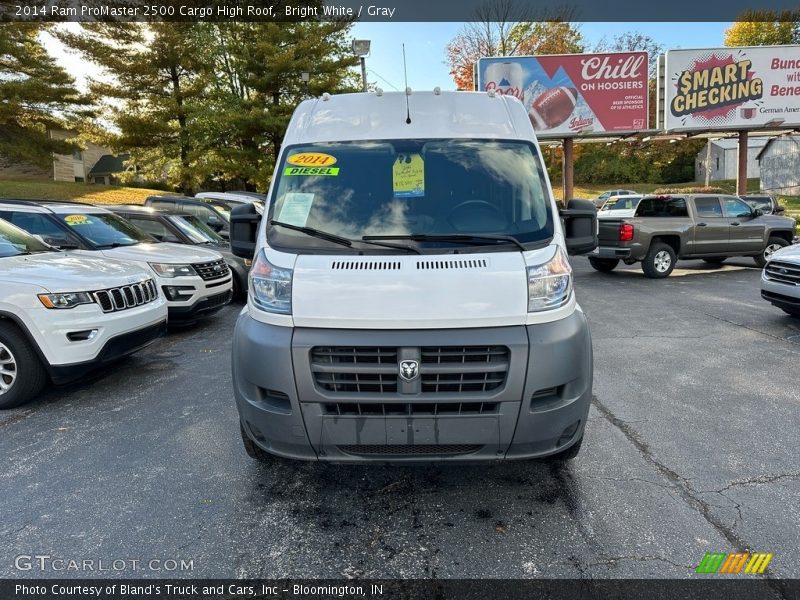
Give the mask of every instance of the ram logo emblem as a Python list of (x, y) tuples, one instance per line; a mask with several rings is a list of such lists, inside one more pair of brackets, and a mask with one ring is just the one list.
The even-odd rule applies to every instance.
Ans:
[(412, 381), (418, 377), (419, 373), (419, 363), (415, 360), (404, 360), (399, 362), (400, 374), (400, 378), (405, 381)]

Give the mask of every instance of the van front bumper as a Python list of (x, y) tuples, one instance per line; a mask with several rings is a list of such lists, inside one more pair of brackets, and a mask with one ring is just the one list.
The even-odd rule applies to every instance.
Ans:
[[(491, 328), (422, 330), (350, 330), (294, 328), (263, 324), (242, 311), (235, 328), (232, 357), (233, 386), (238, 410), (246, 434), (263, 450), (286, 458), (343, 462), (470, 462), (544, 457), (564, 450), (582, 438), (591, 401), (593, 365), (590, 334), (584, 314), (578, 309), (570, 316), (548, 324)], [(419, 380), (407, 383), (399, 378), (399, 360), (418, 360)], [(343, 350), (366, 356), (358, 366), (347, 362), (324, 363), (331, 353), (341, 356)], [(494, 352), (491, 365), (474, 358), (485, 350)], [(482, 381), (503, 381), (499, 386)], [(325, 384), (334, 379), (344, 385)]]

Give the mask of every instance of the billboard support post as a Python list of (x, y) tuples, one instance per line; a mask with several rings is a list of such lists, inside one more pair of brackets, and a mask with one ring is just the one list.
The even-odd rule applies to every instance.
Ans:
[(573, 195), (573, 138), (569, 137), (563, 139), (563, 158), (562, 173), (563, 197), (564, 207), (572, 199)]
[(748, 151), (748, 130), (740, 130), (738, 134), (738, 158), (737, 195), (743, 195), (747, 193), (747, 173)]

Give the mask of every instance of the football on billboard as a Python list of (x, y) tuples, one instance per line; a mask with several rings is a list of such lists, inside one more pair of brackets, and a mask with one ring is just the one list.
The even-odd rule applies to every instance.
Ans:
[(576, 106), (578, 94), (576, 88), (557, 87), (546, 90), (533, 101), (529, 110), (529, 117), (535, 130), (545, 130), (555, 128), (567, 120)]

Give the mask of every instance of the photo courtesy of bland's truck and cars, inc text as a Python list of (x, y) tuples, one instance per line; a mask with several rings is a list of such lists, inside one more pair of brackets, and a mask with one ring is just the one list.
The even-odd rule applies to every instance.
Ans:
[(0, 597), (41, 599), (350, 598), (580, 597), (657, 598), (795, 598), (800, 592), (797, 364), (800, 353), (800, 12), (775, 0), (761, 7), (699, 6), (693, 21), (676, 22), (660, 7), (583, 6), (534, 8), (516, 0), (443, 6), (268, 3), (118, 5), (83, 0), (60, 4), (0, 4), (0, 454)]

